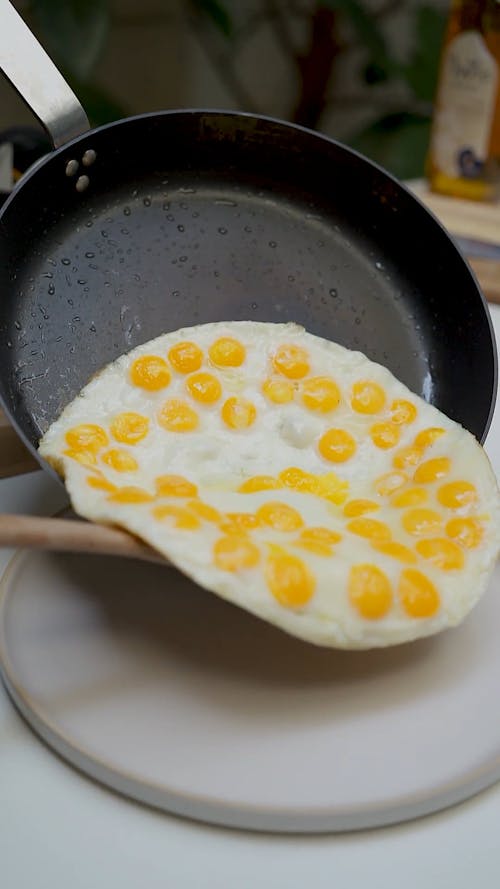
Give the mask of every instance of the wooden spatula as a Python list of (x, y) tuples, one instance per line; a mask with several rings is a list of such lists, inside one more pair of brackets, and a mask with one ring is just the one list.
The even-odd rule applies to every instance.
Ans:
[(9, 514), (0, 514), (0, 547), (16, 547), (58, 551), (66, 551), (121, 556), (127, 558), (136, 558), (166, 564), (170, 564), (164, 557), (132, 535), (120, 529), (67, 518), (56, 518)]

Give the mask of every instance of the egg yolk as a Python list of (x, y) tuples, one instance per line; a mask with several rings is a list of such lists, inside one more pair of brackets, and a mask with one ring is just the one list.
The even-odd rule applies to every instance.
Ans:
[(450, 459), (446, 457), (442, 457), (429, 460), (421, 464), (416, 470), (414, 474), (414, 480), (418, 483), (431, 483), (443, 477), (450, 471), (451, 465)]
[(377, 493), (382, 496), (389, 496), (397, 490), (405, 485), (409, 478), (402, 472), (389, 472), (380, 477), (375, 480), (374, 486)]
[(158, 421), (161, 426), (168, 431), (181, 433), (193, 431), (199, 426), (199, 418), (195, 411), (184, 401), (177, 399), (169, 399), (164, 404), (158, 416)]
[(92, 488), (105, 491), (109, 493), (114, 493), (117, 489), (115, 485), (114, 485), (105, 478), (101, 476), (88, 476), (86, 480), (87, 484)]
[(83, 465), (88, 467), (96, 465), (97, 461), (95, 454), (92, 451), (67, 449), (63, 451), (64, 456), (68, 457)]
[(230, 397), (224, 404), (221, 411), (221, 416), (224, 423), (231, 429), (244, 429), (249, 427), (255, 422), (256, 416), (256, 409), (253, 403), (242, 398), (234, 397)]
[(149, 429), (149, 420), (146, 416), (133, 412), (126, 412), (116, 415), (110, 425), (110, 430), (113, 436), (118, 442), (130, 445), (135, 445), (147, 436)]
[(221, 397), (222, 389), (220, 382), (215, 376), (206, 372), (200, 372), (189, 377), (186, 381), (186, 385), (192, 397), (197, 401), (204, 404), (211, 404), (215, 402)]
[(472, 549), (477, 547), (481, 542), (484, 532), (482, 525), (478, 520), (472, 517), (454, 518), (447, 522), (445, 530), (448, 536), (454, 541), (467, 549)]
[(260, 553), (258, 547), (252, 542), (246, 538), (240, 536), (228, 535), (217, 540), (214, 545), (213, 550), (214, 563), (219, 569), (230, 572), (235, 572), (242, 569), (251, 568), (258, 564), (260, 557)]
[(303, 493), (310, 493), (319, 495), (320, 491), (320, 482), (316, 476), (297, 467), (288, 467), (279, 474), (279, 479), (285, 486)]
[(153, 355), (145, 355), (135, 359), (130, 370), (130, 379), (133, 384), (148, 391), (157, 391), (166, 387), (170, 383), (171, 375), (166, 362), (163, 358)]
[(293, 383), (285, 379), (276, 379), (270, 378), (265, 380), (262, 386), (262, 390), (267, 399), (276, 404), (284, 404), (290, 402), (294, 399), (295, 391), (295, 387)]
[(204, 521), (215, 523), (219, 522), (221, 518), (220, 512), (214, 507), (198, 499), (186, 503), (186, 508), (195, 514), (196, 516)]
[(272, 362), (275, 370), (279, 373), (290, 379), (302, 379), (309, 371), (309, 356), (307, 352), (303, 347), (292, 344), (282, 344), (276, 351), (273, 357)]
[(368, 512), (379, 510), (379, 504), (367, 499), (355, 499), (357, 500), (352, 500), (346, 503), (343, 508), (343, 514), (347, 517), (356, 517), (364, 514)]
[(203, 351), (194, 343), (186, 340), (175, 345), (169, 350), (168, 357), (171, 364), (178, 373), (186, 374), (195, 372), (201, 367), (203, 360)]
[(312, 377), (304, 381), (302, 386), (301, 395), (303, 403), (309, 410), (321, 413), (327, 413), (332, 411), (337, 408), (341, 400), (341, 394), (339, 389), (335, 382), (327, 377)]
[(393, 464), (396, 469), (410, 469), (418, 464), (422, 457), (422, 450), (414, 446), (408, 446), (400, 449), (393, 457)]
[(465, 481), (456, 481), (445, 484), (438, 489), (437, 496), (438, 501), (444, 506), (453, 509), (469, 506), (475, 503), (477, 499), (477, 492), (475, 487), (472, 483)]
[(344, 502), (348, 492), (348, 482), (339, 478), (336, 474), (332, 472), (316, 475), (305, 471), (297, 467), (288, 467), (279, 474), (279, 479), (282, 484), (287, 487), (303, 493), (309, 493), (328, 500), (333, 503), (340, 504)]
[(265, 566), (265, 580), (270, 591), (277, 601), (285, 607), (296, 608), (303, 606), (311, 599), (315, 591), (316, 581), (313, 574), (301, 559), (278, 546), (272, 545)]
[(403, 399), (396, 399), (391, 406), (391, 416), (392, 422), (398, 425), (410, 424), (417, 418), (417, 407), (412, 403)]
[(184, 477), (179, 475), (163, 475), (156, 478), (155, 483), (157, 496), (174, 497), (196, 497), (197, 493), (197, 486)]
[(117, 488), (107, 499), (112, 502), (126, 504), (134, 504), (147, 503), (153, 501), (154, 497), (148, 492), (140, 487), (132, 486)]
[(461, 569), (465, 560), (463, 552), (455, 543), (445, 538), (431, 538), (418, 541), (415, 548), (420, 555), (431, 562), (437, 567), (445, 571)]
[(331, 557), (333, 554), (332, 546), (326, 543), (320, 541), (312, 540), (308, 538), (299, 538), (293, 541), (293, 546), (299, 547), (322, 557)]
[(385, 404), (386, 398), (384, 389), (377, 383), (373, 381), (365, 381), (357, 381), (353, 386), (352, 390), (351, 405), (354, 411), (364, 414), (375, 414), (382, 410)]
[(349, 488), (349, 484), (346, 480), (339, 478), (334, 472), (328, 472), (316, 477), (319, 486), (318, 495), (332, 503), (340, 505), (344, 502), (348, 494)]
[(414, 442), (415, 447), (425, 450), (435, 441), (440, 437), (445, 434), (445, 430), (439, 427), (431, 427), (423, 430), (416, 435)]
[(428, 501), (428, 492), (426, 489), (418, 487), (412, 487), (399, 493), (395, 494), (391, 501), (392, 505), (397, 508), (401, 508), (413, 506), (420, 506), (424, 504)]
[(243, 345), (236, 339), (229, 337), (222, 337), (215, 341), (209, 348), (209, 358), (214, 365), (222, 367), (238, 367), (244, 362), (246, 355), (246, 351)]
[(240, 493), (252, 493), (264, 490), (280, 489), (282, 485), (280, 481), (272, 476), (267, 476), (263, 475), (261, 476), (255, 476), (248, 479), (239, 486), (238, 491)]
[(373, 425), (370, 430), (370, 437), (375, 446), (381, 449), (387, 450), (397, 445), (400, 438), (400, 430), (399, 426), (391, 422), (382, 422)]
[(278, 531), (289, 532), (297, 530), (302, 527), (304, 523), (302, 517), (298, 511), (292, 507), (284, 503), (276, 502), (268, 502), (260, 506), (256, 513), (258, 520), (264, 524), (269, 526)]
[(71, 449), (75, 451), (85, 451), (94, 455), (102, 448), (107, 446), (108, 442), (108, 437), (104, 429), (100, 426), (92, 424), (82, 424), (67, 430), (65, 437), (66, 442)]
[(384, 572), (373, 563), (354, 565), (350, 571), (348, 583), (348, 593), (350, 602), (363, 618), (370, 620), (380, 619), (386, 615), (392, 606), (393, 596), (390, 581)]
[(335, 544), (341, 541), (342, 535), (334, 530), (321, 526), (315, 526), (304, 529), (301, 533), (300, 538), (331, 544)]
[(401, 520), (403, 527), (409, 534), (419, 536), (424, 536), (435, 533), (442, 529), (442, 518), (439, 513), (431, 509), (425, 508), (415, 508), (409, 510), (403, 514)]
[(439, 595), (433, 583), (422, 573), (416, 569), (409, 568), (402, 571), (398, 589), (399, 598), (403, 608), (410, 617), (419, 618), (425, 618), (433, 616), (438, 611), (440, 604), (440, 600)]
[(136, 459), (127, 451), (120, 449), (111, 449), (104, 453), (101, 458), (104, 463), (113, 469), (118, 472), (128, 472), (137, 470), (139, 465)]
[(321, 556), (331, 556), (333, 552), (331, 547), (342, 539), (342, 535), (328, 528), (318, 526), (316, 527), (305, 528), (294, 542), (294, 544)]
[(153, 508), (153, 516), (157, 519), (161, 521), (169, 520), (173, 527), (182, 530), (197, 530), (200, 525), (198, 518), (191, 511), (186, 508), (168, 504), (162, 504)]
[(352, 533), (369, 539), (378, 541), (389, 540), (392, 536), (389, 528), (385, 523), (375, 519), (360, 517), (362, 518), (356, 518), (349, 522), (346, 527)]
[(318, 445), (319, 452), (323, 458), (331, 462), (345, 462), (353, 456), (356, 450), (356, 441), (350, 433), (343, 429), (328, 429), (320, 439)]
[(228, 534), (241, 532), (245, 533), (259, 527), (260, 522), (257, 516), (251, 513), (227, 513), (220, 525), (221, 530)]
[(374, 549), (383, 554), (404, 563), (415, 563), (417, 560), (414, 552), (408, 547), (396, 541), (376, 541), (371, 544)]

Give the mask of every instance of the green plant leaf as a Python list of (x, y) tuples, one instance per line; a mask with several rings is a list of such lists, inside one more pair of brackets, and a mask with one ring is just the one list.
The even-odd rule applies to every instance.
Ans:
[(226, 37), (230, 37), (233, 32), (233, 23), (229, 12), (226, 6), (216, 0), (191, 0), (192, 6), (199, 12), (210, 19), (217, 29)]
[(386, 169), (401, 180), (418, 178), (424, 175), (426, 158), (429, 142), (431, 121), (428, 116), (404, 111), (387, 115), (345, 141), (351, 146)]
[(410, 63), (402, 68), (402, 73), (417, 98), (429, 102), (433, 101), (437, 82), (441, 50), (447, 18), (445, 14), (430, 6), (422, 6), (416, 12), (416, 45)]
[(81, 80), (87, 79), (93, 69), (106, 42), (109, 28), (109, 11), (108, 0), (32, 0), (31, 7), (35, 22), (38, 27), (42, 43), (58, 65), (71, 72)]

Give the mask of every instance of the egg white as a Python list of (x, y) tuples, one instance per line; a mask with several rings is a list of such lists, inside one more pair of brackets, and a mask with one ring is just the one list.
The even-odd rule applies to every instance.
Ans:
[[(391, 645), (430, 635), (460, 623), (475, 605), (487, 586), (500, 546), (500, 496), (494, 475), (484, 451), (470, 433), (412, 392), (383, 367), (369, 360), (365, 355), (309, 334), (297, 325), (250, 322), (230, 322), (201, 325), (166, 334), (127, 353), (99, 373), (53, 423), (40, 442), (40, 453), (63, 474), (74, 510), (91, 521), (122, 526), (145, 540), (200, 585), (292, 634), (319, 645), (346, 648), (367, 648)], [(393, 558), (375, 551), (366, 539), (346, 532), (342, 507), (315, 496), (287, 488), (242, 494), (236, 488), (249, 477), (261, 475), (277, 476), (284, 468), (296, 466), (317, 476), (332, 471), (349, 485), (348, 499), (378, 499), (379, 510), (369, 516), (388, 524), (397, 540), (412, 548), (417, 540), (401, 527), (400, 514), (386, 498), (376, 496), (372, 481), (391, 470), (394, 450), (375, 448), (368, 431), (377, 417), (353, 413), (347, 395), (356, 381), (367, 379), (377, 382), (385, 389), (388, 404), (395, 399), (408, 399), (419, 409), (415, 421), (402, 426), (398, 449), (411, 445), (418, 432), (437, 425), (447, 432), (426, 450), (425, 460), (441, 456), (452, 457), (452, 478), (473, 480), (477, 493), (475, 512), (487, 517), (482, 544), (467, 551), (464, 569), (444, 572), (420, 557), (417, 565), (438, 589), (442, 605), (431, 618), (409, 618), (395, 596), (390, 612), (378, 620), (363, 619), (353, 607), (346, 592), (352, 565), (368, 562), (381, 567), (395, 590), (403, 565)], [(253, 512), (269, 500), (285, 503), (299, 510), (306, 526), (325, 526), (343, 535), (331, 559), (299, 548), (293, 550), (308, 566), (317, 580), (314, 595), (303, 607), (284, 607), (272, 596), (264, 581), (262, 565), (235, 572), (223, 571), (213, 563), (213, 545), (222, 534), (216, 524), (203, 522), (199, 530), (179, 530), (153, 518), (150, 504), (122, 504), (110, 502), (106, 492), (88, 487), (89, 468), (65, 455), (67, 430), (83, 423), (95, 423), (107, 429), (113, 416), (126, 410), (150, 417), (150, 433), (130, 449), (140, 466), (136, 472), (125, 473), (101, 466), (107, 479), (117, 486), (137, 485), (153, 494), (156, 477), (167, 473), (183, 476), (197, 485), (200, 498), (222, 512)], [(173, 344), (185, 340), (194, 341), (205, 354), (203, 369), (219, 377), (224, 395), (216, 405), (193, 404), (201, 421), (197, 429), (188, 433), (167, 433), (155, 420), (165, 398), (186, 398), (185, 375), (174, 373), (166, 390), (146, 393), (129, 381), (130, 366), (137, 357), (154, 353), (165, 357)], [(262, 382), (270, 374), (270, 358), (280, 342), (301, 345), (310, 353), (310, 375), (333, 377), (345, 396), (331, 415), (309, 411), (297, 396), (291, 404), (271, 404), (262, 391)], [(347, 429), (357, 440), (356, 455), (343, 463), (328, 463), (317, 449), (318, 438), (331, 426)], [(207, 357), (208, 346), (220, 336), (234, 337), (246, 346), (246, 360), (240, 368), (212, 368)], [(220, 420), (221, 401), (233, 395), (246, 397), (256, 406), (257, 420), (246, 430), (229, 430)], [(292, 534), (259, 527), (251, 535), (264, 553), (269, 541), (289, 547)], [(165, 501), (181, 505), (177, 498)]]

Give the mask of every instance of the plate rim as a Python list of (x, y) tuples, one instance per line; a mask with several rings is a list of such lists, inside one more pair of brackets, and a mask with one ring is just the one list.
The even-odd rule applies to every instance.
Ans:
[(277, 806), (232, 801), (160, 785), (115, 765), (104, 758), (89, 751), (58, 726), (51, 717), (44, 715), (42, 708), (16, 677), (16, 670), (9, 654), (6, 621), (9, 604), (16, 593), (15, 581), (17, 572), (29, 558), (47, 556), (46, 552), (20, 549), (12, 555), (0, 577), (0, 676), (11, 701), (24, 720), (41, 740), (69, 765), (88, 778), (126, 798), (171, 815), (185, 818), (208, 825), (257, 832), (295, 834), (332, 834), (383, 827), (414, 820), (449, 808), (473, 797), (500, 781), (500, 749), (495, 758), (484, 758), (480, 764), (467, 771), (466, 780), (447, 780), (433, 787), (432, 792), (406, 793), (390, 802), (359, 803), (339, 809), (333, 802), (328, 806), (297, 806), (293, 809)]

